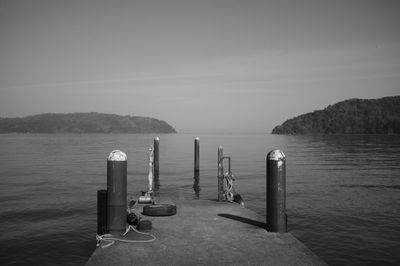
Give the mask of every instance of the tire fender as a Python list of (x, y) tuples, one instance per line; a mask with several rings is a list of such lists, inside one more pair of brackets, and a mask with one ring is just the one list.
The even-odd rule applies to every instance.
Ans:
[(175, 215), (177, 211), (176, 209), (176, 205), (170, 204), (155, 204), (153, 205), (147, 205), (143, 207), (143, 215), (150, 216), (170, 216)]

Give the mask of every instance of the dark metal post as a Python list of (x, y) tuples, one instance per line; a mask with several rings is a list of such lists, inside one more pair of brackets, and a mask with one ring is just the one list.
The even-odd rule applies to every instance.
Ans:
[(119, 233), (124, 232), (126, 228), (127, 214), (126, 212), (127, 208), (127, 157), (125, 153), (119, 150), (116, 150), (111, 152), (108, 158), (107, 163), (107, 222), (108, 230), (112, 233)]
[(284, 153), (280, 150), (273, 150), (268, 153), (266, 160), (267, 176), (267, 192), (266, 190), (267, 198), (267, 230), (272, 232), (276, 232), (283, 233), (287, 232), (286, 198), (286, 161)]
[(199, 162), (200, 152), (199, 141), (199, 137), (196, 137), (194, 141), (194, 169), (195, 175), (198, 171), (199, 173), (199, 164), (200, 166)]
[(107, 190), (98, 190), (97, 193), (97, 234), (100, 236), (107, 233)]
[(156, 184), (158, 180), (159, 182), (159, 137), (155, 137), (157, 138), (154, 138), (154, 178)]
[(223, 150), (222, 146), (219, 146), (218, 149), (218, 201), (223, 201), (223, 195), (224, 191), (223, 184)]
[(198, 199), (199, 199), (200, 195), (200, 192), (201, 188), (200, 190), (199, 179), (199, 172), (195, 172), (194, 175), (194, 182), (193, 187), (195, 194), (195, 198)]

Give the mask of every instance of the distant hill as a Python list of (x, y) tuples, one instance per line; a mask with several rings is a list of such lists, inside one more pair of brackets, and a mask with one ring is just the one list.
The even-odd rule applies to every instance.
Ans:
[(301, 115), (286, 121), (281, 125), (277, 126), (272, 130), (272, 134), (400, 134), (400, 96), (395, 96), (369, 100), (359, 99), (350, 99), (331, 105), (324, 109)]
[(176, 130), (166, 122), (152, 118), (136, 116), (122, 116), (113, 114), (91, 113), (72, 113), (64, 114), (47, 113), (19, 118), (0, 118), (0, 133), (9, 133), (13, 132), (20, 133), (176, 133)]

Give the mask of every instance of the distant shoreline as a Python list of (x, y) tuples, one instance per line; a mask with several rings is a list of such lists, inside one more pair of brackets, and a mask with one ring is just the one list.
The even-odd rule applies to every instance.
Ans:
[(137, 116), (122, 116), (113, 114), (93, 113), (69, 113), (67, 114), (53, 113), (42, 114), (17, 118), (0, 118), (0, 133), (34, 133), (57, 134), (57, 133), (66, 134), (92, 133), (97, 134), (139, 134), (143, 133), (172, 134), (178, 132), (170, 125), (164, 121), (153, 118)]
[(349, 99), (329, 106), (324, 109), (304, 114), (285, 121), (282, 125), (278, 125), (272, 130), (272, 134), (294, 135), (315, 134), (378, 134), (383, 135), (400, 134), (400, 96), (394, 96), (377, 99), (368, 100), (364, 99)]

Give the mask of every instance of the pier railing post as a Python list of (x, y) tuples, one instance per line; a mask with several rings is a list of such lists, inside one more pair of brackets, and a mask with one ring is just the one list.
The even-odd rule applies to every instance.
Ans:
[(219, 146), (218, 149), (218, 201), (223, 201), (223, 195), (224, 191), (223, 182), (223, 150), (222, 146)]
[(195, 176), (199, 171), (199, 167), (200, 163), (199, 162), (200, 153), (199, 140), (200, 142), (199, 137), (196, 137), (194, 141), (194, 170)]
[(283, 233), (287, 232), (286, 198), (286, 159), (284, 153), (280, 150), (273, 150), (268, 153), (266, 160), (267, 176), (266, 180), (267, 186), (266, 192), (267, 196), (267, 230), (272, 232), (276, 232)]
[(110, 154), (107, 160), (107, 226), (110, 233), (120, 233), (125, 231), (126, 227), (126, 223), (127, 217), (126, 213), (127, 205), (127, 157), (125, 153), (119, 150), (113, 150)]
[(151, 147), (149, 149), (149, 165), (148, 182), (148, 193), (153, 193), (153, 187), (155, 179), (154, 176), (154, 149), (155, 148)]

